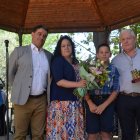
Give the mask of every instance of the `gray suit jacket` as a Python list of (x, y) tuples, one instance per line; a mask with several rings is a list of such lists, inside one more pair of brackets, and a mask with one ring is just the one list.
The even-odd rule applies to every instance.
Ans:
[[(23, 47), (19, 47), (15, 48), (15, 50), (11, 53), (9, 61), (9, 82), (12, 87), (11, 99), (14, 104), (17, 104), (22, 105), (26, 103), (28, 99), (29, 95), (31, 91), (32, 81), (33, 70), (32, 63), (32, 53), (31, 48), (30, 46), (27, 46)], [(50, 69), (46, 78), (47, 82), (47, 90), (48, 100), (49, 102), (50, 82), (51, 82), (50, 75)], [(45, 53), (48, 60), (50, 66), (52, 54), (46, 50), (44, 50)]]

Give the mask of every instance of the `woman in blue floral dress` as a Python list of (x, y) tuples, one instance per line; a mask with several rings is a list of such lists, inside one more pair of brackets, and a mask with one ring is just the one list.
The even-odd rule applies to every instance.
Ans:
[(81, 80), (79, 76), (79, 69), (78, 62), (75, 56), (75, 46), (73, 42), (69, 36), (61, 36), (59, 40), (55, 49), (51, 67), (52, 76), (53, 78), (51, 86), (51, 92), (50, 97), (51, 103), (50, 103), (47, 115), (46, 140), (85, 140), (84, 123), (84, 112), (83, 108), (82, 103), (73, 93), (74, 89), (78, 87), (84, 87), (86, 86), (86, 82), (85, 80)]

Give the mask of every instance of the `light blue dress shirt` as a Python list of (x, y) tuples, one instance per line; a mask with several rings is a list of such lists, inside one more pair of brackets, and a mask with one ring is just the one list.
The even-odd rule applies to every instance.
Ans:
[(140, 93), (140, 82), (134, 83), (132, 83), (132, 78), (133, 80), (131, 73), (131, 71), (135, 69), (140, 70), (140, 49), (137, 48), (136, 50), (136, 54), (132, 57), (128, 56), (125, 52), (123, 52), (119, 54), (112, 60), (112, 64), (114, 64), (117, 68), (120, 75), (119, 79), (120, 87), (120, 92), (123, 92), (128, 93), (135, 92)]

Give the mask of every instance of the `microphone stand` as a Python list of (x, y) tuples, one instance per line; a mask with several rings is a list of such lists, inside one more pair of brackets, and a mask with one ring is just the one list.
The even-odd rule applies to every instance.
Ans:
[(6, 104), (7, 108), (7, 116), (6, 114), (7, 122), (7, 140), (9, 140), (9, 106), (8, 93), (8, 87), (9, 79), (8, 81), (9, 77), (8, 79), (9, 64), (9, 53), (8, 52), (9, 40), (5, 40), (4, 43), (5, 41), (6, 53), (6, 88), (7, 100)]

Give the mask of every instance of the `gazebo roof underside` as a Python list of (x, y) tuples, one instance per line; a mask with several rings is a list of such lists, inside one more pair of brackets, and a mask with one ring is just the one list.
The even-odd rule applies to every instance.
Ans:
[(135, 23), (138, 23), (140, 20), (140, 0), (0, 0), (0, 28), (9, 31), (19, 33), (29, 33), (33, 26), (40, 24), (46, 25), (51, 33), (68, 32), (84, 32), (103, 31), (107, 29), (110, 30), (118, 29), (118, 28)]

